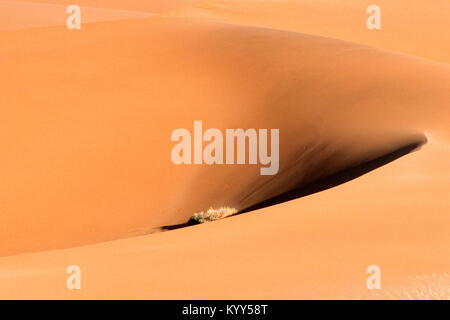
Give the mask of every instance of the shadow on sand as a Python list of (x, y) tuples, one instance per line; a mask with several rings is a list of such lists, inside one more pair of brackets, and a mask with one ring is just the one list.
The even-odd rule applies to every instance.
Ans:
[[(246, 208), (233, 215), (234, 216), (281, 203), (313, 194), (339, 185), (359, 177), (371, 171), (387, 164), (415, 150), (427, 142), (426, 138), (423, 134), (423, 139), (409, 144), (397, 149), (394, 151), (371, 160), (353, 167), (348, 168), (307, 185), (289, 191)], [(162, 226), (160, 230), (172, 230), (199, 224), (196, 220), (190, 219), (188, 222), (180, 224), (166, 226)]]

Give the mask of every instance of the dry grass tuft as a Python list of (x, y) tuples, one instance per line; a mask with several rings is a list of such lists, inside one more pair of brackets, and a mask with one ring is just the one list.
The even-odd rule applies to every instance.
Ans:
[(211, 208), (210, 208), (205, 212), (201, 211), (203, 212), (196, 213), (189, 219), (198, 223), (212, 222), (211, 221), (219, 220), (237, 213), (237, 212), (236, 208), (222, 207), (217, 209)]

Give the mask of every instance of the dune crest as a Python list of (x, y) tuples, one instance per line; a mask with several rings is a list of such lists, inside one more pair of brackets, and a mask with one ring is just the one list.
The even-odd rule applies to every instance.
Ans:
[[(66, 21), (69, 16), (65, 11), (70, 3), (66, 5), (59, 4), (51, 4), (43, 2), (36, 2), (8, 1), (0, 0), (0, 31), (11, 30), (19, 30), (32, 28), (36, 28), (60, 26), (66, 26)], [(154, 15), (146, 12), (140, 12), (121, 10), (97, 8), (85, 7), (81, 7), (83, 24), (88, 23), (132, 19), (143, 19)]]
[[(450, 263), (450, 207), (448, 195), (450, 188), (450, 37), (448, 0), (377, 0), (381, 8), (381, 30), (366, 29), (368, 1), (294, 0), (281, 1), (226, 0), (77, 0), (84, 9), (81, 33), (66, 30), (64, 9), (72, 0), (20, 0), (0, 1), (0, 111), (0, 179), (0, 298), (69, 299), (229, 299), (448, 298)], [(262, 175), (253, 158), (233, 164), (211, 165), (194, 159), (182, 166), (171, 160), (171, 134), (178, 128), (190, 128), (196, 120), (223, 133), (228, 129), (265, 128), (279, 130), (279, 166), (275, 175)], [(83, 279), (81, 291), (66, 289), (67, 266), (79, 266)], [(370, 293), (366, 284), (368, 265), (381, 269), (381, 291)], [(234, 217), (184, 228), (196, 211), (198, 220), (210, 220), (233, 213)], [(208, 216), (208, 207), (219, 208)]]
[(377, 0), (376, 5), (381, 8), (381, 31), (374, 31), (366, 29), (366, 21), (369, 15), (365, 13), (367, 8), (375, 3), (363, 0), (358, 1), (308, 0), (287, 0), (279, 3), (269, 0), (237, 0), (221, 1), (201, 0), (174, 8), (163, 15), (175, 18), (203, 19), (241, 25), (256, 26), (281, 30), (285, 30), (345, 40), (398, 52), (409, 54), (450, 64), (450, 32), (448, 26), (448, 16), (442, 12), (450, 12), (450, 3), (445, 0), (435, 0), (431, 6), (427, 0)]

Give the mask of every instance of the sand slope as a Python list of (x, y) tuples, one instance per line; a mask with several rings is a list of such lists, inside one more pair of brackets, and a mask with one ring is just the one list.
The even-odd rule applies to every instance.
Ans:
[[(5, 254), (56, 248), (147, 233), (159, 226), (185, 222), (193, 213), (215, 206), (225, 205), (242, 209), (299, 185), (308, 183), (344, 168), (376, 157), (415, 141), (418, 132), (429, 123), (445, 128), (448, 109), (441, 107), (449, 102), (450, 79), (447, 66), (335, 40), (285, 32), (217, 24), (150, 18), (151, 19), (86, 25), (82, 32), (74, 35), (63, 27), (17, 31), (1, 35), (7, 45), (0, 50), (3, 56), (1, 84), (8, 94), (2, 97), (2, 105), (6, 106), (2, 123), (2, 148), (10, 155), (2, 160), (2, 175), (6, 182), (2, 187), (2, 225), (9, 226), (0, 236), (4, 239), (15, 239), (0, 251)], [(280, 128), (280, 174), (273, 177), (263, 177), (256, 166), (176, 166), (170, 160), (170, 133), (177, 128), (192, 128), (194, 120), (202, 120), (207, 128)], [(429, 113), (422, 114), (420, 107), (426, 103)], [(51, 51), (42, 43), (56, 42)], [(217, 185), (211, 182), (225, 179), (226, 183)]]
[[(91, 23), (83, 24), (82, 32), (70, 32), (50, 12), (35, 21), (4, 23), (0, 36), (0, 85), (6, 94), (1, 95), (0, 146), (5, 156), (0, 160), (0, 244), (0, 260), (0, 298), (327, 298), (414, 297), (448, 298), (449, 246), (449, 131), (450, 75), (444, 42), (432, 37), (397, 41), (389, 37), (406, 35), (400, 13), (401, 1), (390, 2), (398, 20), (389, 35), (365, 38), (366, 32), (352, 27), (355, 19), (342, 29), (333, 22), (345, 13), (356, 18), (364, 1), (344, 7), (305, 1), (283, 3), (243, 1), (222, 2), (166, 2), (86, 3), (94, 8)], [(178, 127), (192, 130), (193, 120), (202, 120), (206, 128), (280, 128), (280, 174), (273, 177), (261, 177), (256, 166), (175, 166), (170, 160), (170, 133)], [(150, 235), (162, 226), (185, 222), (195, 212), (214, 206), (227, 205), (243, 209), (289, 190), (306, 185), (344, 169), (372, 160), (409, 144), (424, 142), (423, 131), (429, 142), (419, 150), (352, 181), (323, 192), (214, 223)], [(379, 264), (383, 273), (383, 291), (374, 293), (365, 288), (365, 270), (369, 264)], [(82, 266), (83, 288), (79, 293), (65, 289), (66, 267), (72, 263)], [(425, 21), (436, 21), (423, 32), (439, 29), (443, 14), (433, 6)], [(19, 14), (12, 5), (1, 4), (3, 15)], [(409, 9), (418, 14), (424, 1), (414, 1)], [(416, 57), (354, 43), (356, 42), (421, 56)], [(126, 239), (55, 251), (49, 251), (121, 238)], [(312, 12), (298, 9), (309, 8), (317, 13), (316, 19), (302, 19)], [(134, 16), (108, 9), (144, 12)], [(29, 14), (38, 3), (30, 0)]]
[[(350, 41), (414, 55), (444, 62), (450, 62), (449, 45), (450, 36), (448, 16), (450, 9), (450, 3), (445, 0), (435, 0), (431, 6), (427, 0), (379, 0), (375, 2), (368, 0), (349, 1), (315, 0), (290, 0), (279, 2), (268, 0), (257, 1), (247, 0), (213, 1), (207, 0), (194, 2), (174, 9), (164, 14), (173, 17), (185, 17), (221, 21), (236, 24), (252, 25), (318, 35)], [(369, 30), (366, 26), (366, 21), (369, 16), (366, 11), (369, 6), (376, 4), (381, 8), (381, 30)]]
[[(13, 30), (35, 28), (39, 27), (60, 26), (65, 26), (69, 16), (66, 12), (68, 5), (41, 3), (34, 3), (10, 1), (0, 1), (0, 31), (5, 30)], [(81, 6), (82, 18), (83, 23), (89, 23), (116, 20), (147, 18), (153, 14), (146, 12), (138, 12), (123, 10), (106, 9), (98, 8), (93, 8)]]
[[(448, 203), (445, 198), (449, 185), (448, 168), (449, 146), (434, 143), (432, 139), (421, 151), (407, 156), (351, 182), (324, 192), (266, 209), (212, 223), (141, 237), (64, 250), (0, 258), (1, 298), (273, 298), (410, 298), (449, 298), (449, 257), (448, 209)], [(367, 265), (378, 264), (382, 271), (382, 290), (374, 293), (365, 288)], [(67, 265), (78, 264), (82, 271), (82, 290), (68, 291), (65, 286)]]

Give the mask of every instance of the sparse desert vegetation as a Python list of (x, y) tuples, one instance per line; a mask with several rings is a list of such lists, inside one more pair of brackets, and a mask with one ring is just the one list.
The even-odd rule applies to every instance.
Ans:
[(236, 214), (238, 211), (234, 208), (227, 207), (223, 207), (216, 209), (215, 209), (211, 207), (206, 212), (204, 211), (197, 213), (194, 214), (190, 219), (191, 222), (198, 223), (202, 223), (209, 222), (225, 218), (232, 215)]

